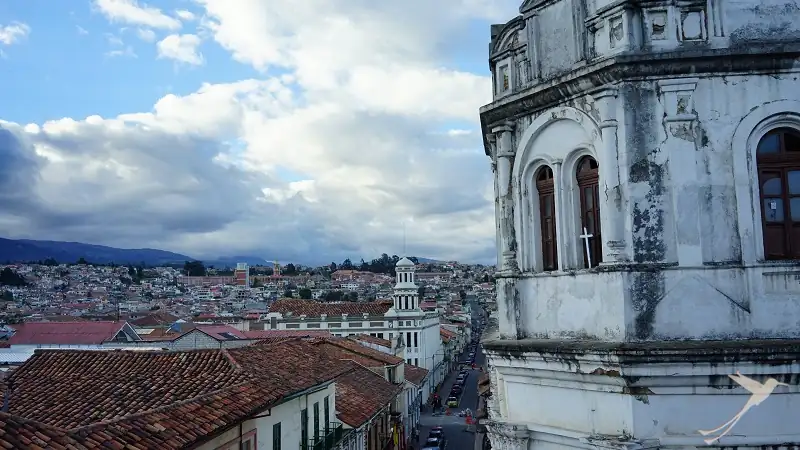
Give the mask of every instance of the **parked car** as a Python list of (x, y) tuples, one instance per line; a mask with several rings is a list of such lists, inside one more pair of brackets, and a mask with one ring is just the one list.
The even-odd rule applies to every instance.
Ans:
[(448, 407), (458, 407), (459, 402), (457, 397), (453, 396), (448, 397), (448, 398), (446, 403)]
[(454, 396), (457, 397), (461, 395), (463, 391), (462, 387), (457, 385), (456, 385), (451, 389), (450, 396)]

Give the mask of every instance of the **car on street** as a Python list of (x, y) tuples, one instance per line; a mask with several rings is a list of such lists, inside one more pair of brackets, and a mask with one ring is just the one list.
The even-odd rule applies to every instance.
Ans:
[(463, 388), (460, 386), (456, 385), (451, 389), (450, 396), (452, 396), (457, 397), (461, 395), (463, 391)]
[(444, 432), (442, 428), (438, 428), (440, 429), (432, 429), (429, 433), (428, 439), (429, 438), (433, 438), (444, 439)]
[(434, 438), (428, 438), (423, 446), (422, 450), (442, 450), (446, 447), (444, 439)]
[(447, 402), (446, 403), (448, 407), (458, 407), (459, 402), (458, 398), (454, 396), (451, 396), (447, 398)]

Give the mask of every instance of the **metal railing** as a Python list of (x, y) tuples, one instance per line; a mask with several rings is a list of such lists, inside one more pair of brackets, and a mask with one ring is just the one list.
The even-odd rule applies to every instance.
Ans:
[(300, 445), (301, 450), (334, 450), (344, 434), (343, 424), (337, 422), (330, 422), (315, 438), (311, 438), (306, 443), (301, 440)]

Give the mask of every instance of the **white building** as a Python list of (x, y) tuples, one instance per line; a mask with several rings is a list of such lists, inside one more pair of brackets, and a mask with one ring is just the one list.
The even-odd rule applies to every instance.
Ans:
[(393, 337), (404, 345), (406, 362), (429, 370), (440, 382), (443, 375), (444, 366), (442, 362), (444, 358), (444, 353), (440, 334), (439, 315), (435, 313), (427, 313), (421, 310), (419, 306), (418, 287), (415, 283), (415, 264), (407, 258), (403, 258), (396, 264), (396, 283), (393, 296), (394, 304), (387, 312), (385, 316), (392, 323), (396, 325), (397, 334)]
[(771, 378), (787, 383), (710, 446), (791, 448), (800, 444), (796, 419), (800, 406), (798, 353), (800, 349), (800, 286), (796, 269), (800, 255), (800, 65), (800, 8), (795, 0), (743, 1), (525, 0), (518, 15), (506, 24), (493, 26), (490, 59), (494, 80), (494, 101), (480, 110), (495, 182), (499, 272), (496, 276), (499, 334), (486, 342), (493, 394), (487, 426), (493, 448), (512, 449), (591, 448), (692, 448), (708, 446), (700, 429), (711, 430), (736, 415), (751, 395), (727, 376), (739, 372), (762, 383)]

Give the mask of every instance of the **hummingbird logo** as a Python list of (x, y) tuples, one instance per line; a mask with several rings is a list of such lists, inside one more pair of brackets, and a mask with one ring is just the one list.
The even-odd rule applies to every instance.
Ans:
[(706, 436), (723, 430), (721, 434), (713, 438), (703, 440), (709, 445), (726, 435), (751, 408), (762, 403), (771, 395), (777, 386), (789, 386), (788, 384), (779, 382), (773, 378), (769, 378), (764, 384), (743, 375), (738, 370), (735, 375), (729, 375), (730, 378), (752, 394), (741, 410), (732, 418), (727, 422), (716, 428), (711, 430), (698, 430), (702, 435)]

